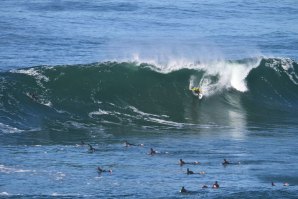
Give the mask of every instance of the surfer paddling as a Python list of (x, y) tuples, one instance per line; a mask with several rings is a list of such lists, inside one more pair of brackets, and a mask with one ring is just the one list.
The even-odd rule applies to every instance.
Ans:
[(185, 164), (197, 165), (201, 163), (197, 161), (193, 162), (186, 162), (181, 159), (179, 161), (179, 165), (182, 166)]
[(222, 163), (222, 165), (227, 165), (231, 163), (225, 159), (224, 160)]
[(138, 144), (138, 145), (130, 143), (126, 141), (124, 143), (124, 147), (137, 146), (145, 146), (142, 144)]
[(225, 159), (224, 160), (222, 163), (223, 166), (231, 165), (231, 164), (235, 165), (240, 164), (240, 162), (236, 163), (231, 162)]
[(130, 142), (125, 141), (124, 144), (125, 147), (133, 146), (137, 146), (137, 145), (129, 143)]
[(104, 172), (107, 172), (112, 173), (112, 170), (105, 170), (98, 166), (97, 168), (97, 172), (100, 174)]
[(150, 155), (154, 155), (158, 152), (152, 149), (154, 148), (151, 148), (149, 154)]
[(180, 193), (187, 193), (188, 192), (183, 185), (180, 191)]
[(196, 174), (192, 171), (188, 169), (190, 168), (187, 168), (187, 170), (186, 174), (189, 175)]
[(205, 173), (206, 172), (202, 171), (198, 173), (196, 173), (192, 171), (188, 168), (187, 169), (186, 174), (189, 175), (195, 174), (204, 175)]
[(152, 148), (150, 148), (150, 150), (148, 154), (148, 155), (152, 155), (152, 156), (156, 154), (168, 154), (168, 152), (163, 152), (157, 151)]
[(89, 152), (92, 153), (96, 151), (96, 150), (92, 145), (88, 144), (89, 148)]
[(202, 187), (203, 189), (208, 188), (208, 185), (204, 184)]

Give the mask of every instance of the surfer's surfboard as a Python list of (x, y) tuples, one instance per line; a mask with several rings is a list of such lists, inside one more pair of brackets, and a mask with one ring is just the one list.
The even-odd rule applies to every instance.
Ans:
[(203, 94), (202, 93), (198, 94), (193, 91), (192, 90), (193, 95), (197, 96), (200, 100), (201, 99), (203, 98)]
[(203, 94), (201, 92), (198, 96), (199, 99), (202, 99), (203, 98)]

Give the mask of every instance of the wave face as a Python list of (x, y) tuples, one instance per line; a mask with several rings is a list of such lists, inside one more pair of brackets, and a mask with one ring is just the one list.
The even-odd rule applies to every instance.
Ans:
[[(84, 65), (73, 65), (49, 67), (43, 66), (2, 72), (0, 77), (1, 99), (0, 110), (1, 114), (0, 123), (2, 133), (12, 133), (37, 129), (58, 131), (74, 129), (120, 126), (152, 127), (178, 128), (208, 125), (236, 125), (245, 126), (251, 122), (274, 123), (282, 120), (286, 121), (295, 120), (298, 104), (298, 64), (291, 59), (263, 58), (261, 59), (247, 59), (235, 61), (215, 62), (207, 64), (197, 63), (185, 65), (169, 70), (169, 67), (162, 67), (150, 64), (130, 62), (114, 62), (96, 63)], [(198, 100), (188, 89), (196, 85), (203, 89), (204, 96), (202, 100)]]

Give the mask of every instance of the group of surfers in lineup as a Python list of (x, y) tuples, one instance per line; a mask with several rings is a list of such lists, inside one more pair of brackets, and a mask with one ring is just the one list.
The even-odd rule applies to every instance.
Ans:
[[(180, 166), (187, 165), (198, 165), (201, 163), (197, 161), (191, 162), (185, 162), (185, 161), (181, 159), (179, 160), (179, 164)], [(112, 171), (111, 169), (107, 170), (103, 169), (99, 166), (97, 168), (97, 172), (100, 174), (105, 172), (112, 173)], [(204, 175), (205, 173), (204, 171), (198, 172), (200, 173), (196, 173), (187, 168), (186, 174), (188, 175), (197, 174)], [(142, 144), (133, 144), (126, 141), (124, 143), (124, 147), (137, 146), (145, 146)], [(223, 166), (226, 166), (232, 164), (240, 164), (238, 163), (234, 163), (227, 161), (229, 160), (224, 159), (222, 163)], [(95, 152), (97, 149), (92, 146), (93, 145), (87, 144), (89, 146), (89, 150), (87, 150), (91, 153)], [(156, 151), (152, 148), (150, 148), (148, 155), (154, 155), (158, 153), (157, 151)], [(212, 186), (213, 189), (217, 189), (220, 187), (217, 180), (216, 180)], [(184, 186), (183, 185), (182, 188), (180, 190), (181, 193), (186, 193), (190, 191), (186, 190)], [(203, 184), (202, 188), (208, 188), (208, 185)], [(286, 182), (283, 186), (288, 186), (290, 185)], [(81, 145), (85, 145), (84, 141), (81, 141)], [(270, 185), (275, 186), (275, 183), (273, 182), (270, 183), (272, 184)]]

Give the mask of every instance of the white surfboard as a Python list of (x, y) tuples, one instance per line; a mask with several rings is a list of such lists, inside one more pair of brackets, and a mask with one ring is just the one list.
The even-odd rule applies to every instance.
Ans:
[(197, 96), (200, 100), (201, 99), (203, 98), (203, 94), (201, 93), (198, 94), (193, 91), (192, 90), (193, 95)]
[(202, 99), (203, 98), (203, 94), (201, 92), (198, 96), (199, 99)]

